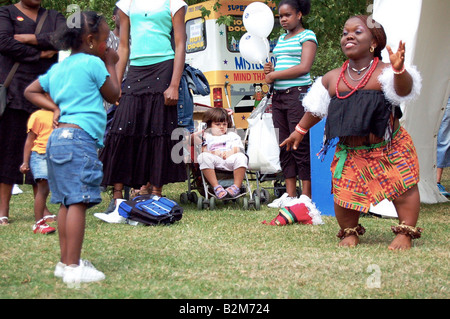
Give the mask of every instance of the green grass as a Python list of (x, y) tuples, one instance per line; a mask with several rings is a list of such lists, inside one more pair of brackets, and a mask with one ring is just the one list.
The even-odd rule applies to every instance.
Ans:
[[(282, 227), (263, 225), (261, 221), (274, 219), (278, 211), (264, 205), (260, 211), (245, 211), (231, 204), (218, 206), (214, 211), (204, 210), (198, 211), (195, 204), (185, 204), (183, 219), (172, 226), (145, 227), (104, 223), (94, 217), (92, 213), (104, 210), (110, 200), (106, 192), (103, 203), (88, 211), (86, 232), (82, 255), (107, 275), (102, 282), (81, 285), (80, 289), (70, 288), (52, 274), (59, 257), (59, 244), (57, 235), (33, 235), (31, 228), (34, 222), (31, 187), (22, 185), (23, 194), (13, 196), (11, 204), (10, 225), (0, 228), (0, 299), (7, 299), (161, 299), (301, 299), (305, 298), (358, 299), (424, 298), (428, 299), (449, 298), (449, 219), (450, 203), (422, 205), (419, 226), (425, 228), (422, 238), (414, 241), (414, 247), (410, 251), (392, 252), (386, 248), (394, 237), (389, 226), (397, 224), (396, 220), (365, 217), (360, 220), (367, 231), (357, 248), (338, 248), (336, 234), (339, 228), (334, 217), (323, 215), (324, 225), (294, 225)], [(177, 201), (181, 192), (186, 191), (186, 184), (180, 183), (166, 188), (165, 195)], [(450, 175), (447, 170), (444, 174), (443, 184), (450, 190)], [(378, 278), (379, 286), (370, 285), (372, 278)], [(57, 205), (50, 205), (51, 212), (57, 212)]]

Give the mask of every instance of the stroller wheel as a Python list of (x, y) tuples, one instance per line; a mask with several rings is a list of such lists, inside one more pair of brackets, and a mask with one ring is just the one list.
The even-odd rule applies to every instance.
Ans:
[(278, 198), (282, 196), (286, 191), (286, 187), (285, 186), (282, 182), (277, 180), (277, 181), (274, 182), (274, 194), (276, 198)]
[(198, 210), (202, 210), (203, 208), (203, 197), (198, 197), (197, 202), (197, 208)]
[(259, 196), (260, 204), (264, 204), (269, 202), (270, 198), (270, 195), (267, 189), (261, 188), (259, 192), (256, 190), (253, 191), (253, 197)]
[(260, 197), (256, 195), (255, 197), (254, 195), (254, 205), (256, 210), (260, 210), (261, 208), (261, 204)]
[(183, 204), (187, 204), (188, 202), (188, 194), (186, 193), (181, 193), (180, 196), (180, 203)]
[(248, 198), (244, 197), (243, 200), (243, 208), (244, 210), (248, 210), (249, 208), (249, 203)]
[(188, 199), (193, 203), (197, 203), (198, 199), (197, 193), (196, 192), (192, 192), (188, 194)]
[(260, 200), (261, 204), (268, 203), (270, 202), (270, 194), (268, 190), (263, 188), (261, 190)]
[(211, 197), (209, 200), (209, 208), (210, 210), (214, 210), (216, 206), (215, 197)]

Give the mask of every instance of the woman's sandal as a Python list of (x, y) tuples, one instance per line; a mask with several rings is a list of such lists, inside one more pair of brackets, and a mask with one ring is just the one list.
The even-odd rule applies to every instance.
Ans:
[(151, 193), (152, 195), (160, 197), (163, 197), (162, 192), (163, 188), (162, 187), (158, 187), (152, 186)]
[(8, 218), (9, 217), (4, 216), (2, 217), (0, 217), (0, 226), (4, 226), (9, 225)]
[(234, 198), (240, 194), (240, 189), (234, 184), (230, 186), (226, 189), (226, 190), (229, 195)]
[(222, 199), (227, 196), (228, 192), (222, 187), (224, 186), (219, 185), (215, 187), (214, 186), (214, 191), (215, 195), (218, 199)]
[(152, 186), (148, 187), (147, 187), (143, 185), (140, 189), (136, 189), (132, 188), (130, 191), (130, 199), (132, 199), (138, 196), (145, 195), (153, 194), (152, 193)]

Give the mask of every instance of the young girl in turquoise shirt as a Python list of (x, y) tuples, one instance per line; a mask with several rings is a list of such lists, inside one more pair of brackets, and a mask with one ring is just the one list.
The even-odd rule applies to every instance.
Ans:
[(72, 55), (54, 66), (46, 73), (33, 82), (25, 91), (25, 97), (34, 105), (54, 112), (53, 123), (55, 128), (48, 141), (47, 147), (49, 184), (52, 195), (51, 199), (52, 203), (61, 203), (58, 215), (58, 227), (61, 257), (55, 269), (55, 276), (62, 277), (64, 282), (70, 284), (103, 280), (106, 276), (89, 262), (81, 259), (82, 244), (84, 239), (85, 215), (87, 208), (101, 202), (100, 187), (102, 176), (102, 165), (97, 156), (97, 149), (102, 146), (103, 136), (106, 125), (106, 113), (103, 107), (103, 99), (114, 104), (119, 96), (120, 88), (115, 71), (115, 64), (118, 59), (116, 52), (105, 45), (109, 35), (109, 28), (104, 18), (93, 12), (80, 12), (80, 28), (66, 28), (61, 37), (62, 46), (72, 50)]

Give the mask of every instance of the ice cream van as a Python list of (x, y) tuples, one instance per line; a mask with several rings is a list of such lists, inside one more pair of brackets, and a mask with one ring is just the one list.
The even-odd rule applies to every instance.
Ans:
[[(239, 42), (243, 34), (247, 32), (243, 23), (242, 16), (247, 5), (256, 1), (237, 0), (219, 1), (221, 7), (213, 8), (218, 1), (214, 0), (189, 6), (186, 15), (186, 31), (187, 35), (186, 52), (186, 63), (201, 70), (208, 80), (211, 93), (207, 96), (194, 96), (194, 119), (199, 120), (206, 106), (230, 108), (234, 110), (234, 121), (236, 128), (246, 129), (248, 125), (246, 119), (267, 91), (268, 87), (264, 80), (263, 65), (250, 63), (243, 58), (239, 51)], [(269, 40), (271, 51), (275, 45), (280, 31), (279, 21), (275, 18), (275, 25)], [(230, 16), (234, 19), (229, 26), (217, 23), (221, 16)], [(266, 4), (277, 14), (275, 3), (270, 2)], [(209, 16), (202, 16), (203, 11), (209, 11)], [(271, 53), (269, 58), (273, 64), (275, 59)]]

